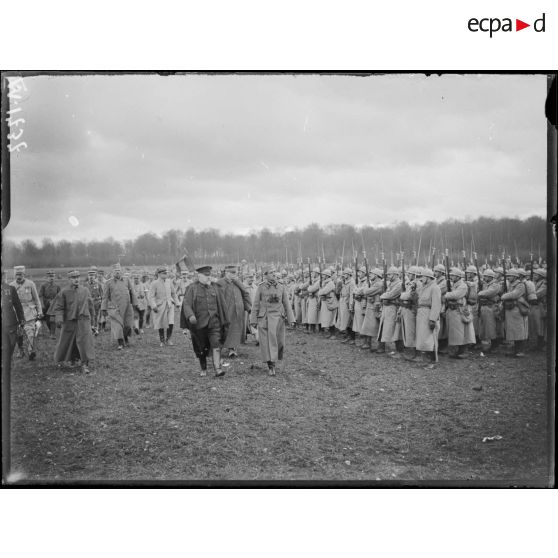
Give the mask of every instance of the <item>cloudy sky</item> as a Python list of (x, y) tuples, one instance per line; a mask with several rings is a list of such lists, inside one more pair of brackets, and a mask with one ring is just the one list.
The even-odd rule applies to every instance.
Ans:
[(301, 227), (313, 222), (385, 225), (404, 220), (414, 223), (451, 218), (545, 215), (546, 211), (546, 122), (544, 116), (545, 76), (467, 75), (424, 76), (411, 74), (364, 77), (313, 75), (233, 75), (28, 77), (19, 115), (25, 118), (22, 138), (29, 147), (11, 155), (12, 219), (5, 232), (11, 240), (34, 239), (130, 239), (148, 231), (160, 233), (170, 229), (213, 228), (236, 233), (267, 227), (274, 229)]

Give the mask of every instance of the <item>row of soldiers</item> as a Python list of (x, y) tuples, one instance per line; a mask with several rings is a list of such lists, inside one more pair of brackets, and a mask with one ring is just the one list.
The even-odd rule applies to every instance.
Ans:
[[(290, 283), (293, 305), (297, 321), (308, 333), (319, 332), (329, 338), (339, 338), (344, 342), (378, 353), (388, 352), (395, 358), (417, 359), (416, 350), (423, 351), (420, 338), (421, 320), (426, 305), (430, 305), (429, 320), (435, 323), (437, 334), (435, 353), (447, 351), (452, 358), (465, 358), (465, 348), (475, 346), (485, 352), (491, 351), (504, 340), (513, 346), (513, 354), (518, 357), (524, 356), (526, 341), (531, 340), (533, 348), (544, 349), (546, 338), (546, 269), (539, 267), (533, 270), (533, 282), (529, 278), (530, 272), (522, 268), (507, 269), (505, 283), (503, 268), (485, 268), (478, 272), (474, 265), (463, 269), (437, 264), (433, 269), (413, 266), (406, 270), (393, 266), (384, 271), (377, 268), (360, 267), (355, 275), (353, 269), (347, 268), (340, 273), (332, 268), (298, 271)], [(431, 284), (435, 284), (440, 294), (440, 302), (429, 302), (422, 299), (432, 290)]]

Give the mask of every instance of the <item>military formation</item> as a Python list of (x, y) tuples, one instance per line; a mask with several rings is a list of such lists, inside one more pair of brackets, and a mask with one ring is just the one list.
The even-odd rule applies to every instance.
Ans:
[(547, 287), (545, 263), (531, 260), (524, 267), (503, 257), (493, 265), (478, 265), (476, 257), (450, 266), (448, 255), (436, 264), (433, 250), (431, 261), (421, 268), (413, 257), (408, 267), (402, 253), (395, 265), (387, 266), (384, 256), (371, 268), (364, 252), (360, 267), (357, 255), (348, 267), (340, 261), (328, 265), (323, 257), (314, 265), (300, 258), (297, 266), (248, 265), (246, 261), (219, 269), (207, 265), (193, 266), (186, 257), (171, 267), (161, 265), (153, 272), (124, 269), (119, 263), (112, 266), (109, 275), (93, 266), (84, 274), (77, 270), (68, 272), (68, 284), (62, 288), (55, 283), (55, 270), (49, 270), (39, 289), (26, 275), (24, 266), (14, 267), (14, 281), (8, 284), (3, 272), (3, 341), (11, 354), (17, 346), (19, 357), (34, 360), (37, 354), (37, 336), (43, 325), (51, 338), (57, 339), (54, 360), (58, 363), (79, 363), (86, 374), (95, 355), (95, 337), (108, 330), (116, 351), (128, 349), (131, 337), (143, 335), (147, 327), (157, 330), (160, 349), (173, 344), (175, 313), (179, 313), (179, 327), (189, 336), (203, 377), (210, 361), (216, 377), (225, 375), (222, 358), (237, 358), (240, 346), (250, 339), (258, 345), (270, 376), (275, 376), (277, 363), (285, 356), (285, 328), (290, 325), (296, 331), (353, 347), (361, 352), (414, 362), (428, 369), (434, 369), (441, 353), (456, 359), (466, 359), (474, 350), (483, 355), (502, 350), (519, 359), (528, 351), (544, 351), (546, 344)]

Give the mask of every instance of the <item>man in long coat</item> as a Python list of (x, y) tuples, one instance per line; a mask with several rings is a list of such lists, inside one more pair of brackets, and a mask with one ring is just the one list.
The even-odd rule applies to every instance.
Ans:
[(501, 288), (500, 284), (496, 281), (496, 273), (489, 268), (483, 271), (483, 288), (477, 292), (478, 303), (480, 311), (479, 314), (479, 326), (478, 335), (484, 352), (488, 352), (494, 349), (496, 340), (498, 336), (497, 323), (498, 304)]
[(352, 276), (353, 272), (351, 268), (347, 267), (342, 271), (342, 283), (339, 301), (339, 306), (336, 327), (342, 335), (341, 343), (348, 343), (352, 337), (352, 330), (350, 329), (352, 324), (351, 309), (354, 284)]
[(258, 328), (262, 360), (268, 364), (269, 375), (274, 376), (276, 362), (283, 360), (285, 341), (285, 321), (294, 325), (295, 319), (292, 309), (289, 303), (287, 294), (284, 288), (277, 280), (272, 267), (264, 268), (264, 281), (258, 287), (251, 312), (250, 323)]
[(56, 348), (54, 358), (55, 362), (74, 362), (81, 360), (83, 373), (89, 373), (89, 363), (94, 357), (94, 349), (91, 319), (94, 314), (94, 304), (89, 291), (86, 287), (79, 284), (80, 272), (75, 270), (68, 273), (71, 284), (63, 289), (55, 300), (53, 309), (55, 314), (56, 326), (62, 330)]
[[(366, 270), (363, 265), (358, 271), (353, 292), (352, 308), (351, 308), (353, 315), (352, 330), (355, 334), (356, 338), (354, 343), (357, 348), (361, 348), (361, 340), (366, 341), (361, 338), (361, 330), (366, 308), (366, 298), (363, 293), (365, 288), (367, 287)], [(351, 340), (350, 344), (353, 344)]]
[(381, 312), (382, 307), (380, 297), (383, 292), (383, 273), (379, 268), (375, 268), (369, 271), (371, 278), (371, 282), (370, 287), (366, 286), (363, 291), (363, 295), (366, 299), (366, 307), (360, 331), (361, 335), (369, 340), (362, 345), (362, 349), (368, 349), (372, 352), (377, 351), (378, 347), (377, 338), (380, 324)]
[(377, 353), (386, 353), (386, 343), (395, 344), (395, 349), (392, 354), (402, 351), (401, 342), (400, 324), (397, 320), (397, 315), (398, 303), (402, 288), (401, 281), (398, 276), (399, 271), (396, 267), (392, 266), (387, 270), (387, 289), (380, 297), (382, 304), (382, 312), (378, 334), (379, 347)]
[(50, 306), (60, 291), (60, 286), (54, 283), (55, 275), (54, 269), (46, 272), (47, 278), (47, 282), (42, 284), (39, 290), (39, 296), (42, 306), (47, 327), (49, 330), (51, 339), (55, 339), (55, 333), (56, 325), (49, 312)]
[(446, 270), (444, 264), (437, 264), (434, 268), (434, 274), (436, 282), (441, 291), (442, 299), (442, 308), (440, 316), (440, 325), (438, 335), (438, 353), (447, 352), (448, 338), (448, 332), (446, 316), (446, 312), (445, 295), (447, 291), (447, 287)]
[[(417, 279), (422, 270), (417, 266), (411, 265), (406, 273), (408, 281), (406, 281), (406, 290), (400, 294), (398, 317), (400, 321), (402, 342), (406, 353), (405, 358), (409, 360), (413, 360), (417, 357), (416, 350), (416, 329), (418, 292), (422, 287), (422, 280)], [(400, 355), (397, 352), (395, 356)]]
[(448, 338), (449, 354), (451, 358), (463, 359), (467, 357), (464, 354), (466, 345), (475, 344), (475, 334), (473, 324), (473, 317), (467, 304), (468, 285), (464, 280), (465, 276), (464, 272), (457, 268), (452, 268), (449, 274), (452, 290), (446, 293), (445, 298), (447, 307), (446, 314), (446, 318), (448, 329)]
[(225, 267), (225, 276), (217, 282), (218, 287), (222, 290), (228, 324), (228, 331), (223, 348), (228, 349), (228, 357), (238, 357), (237, 347), (246, 341), (246, 331), (245, 312), (250, 312), (252, 306), (250, 294), (244, 285), (237, 277), (237, 268), (233, 265)]
[(5, 372), (6, 376), (2, 375), (2, 383), (6, 379), (6, 384), (3, 383), (2, 390), (3, 395), (9, 392), (9, 377), (13, 352), (15, 348), (18, 327), (23, 327), (25, 320), (23, 308), (14, 286), (10, 285), (6, 282), (6, 272), (2, 269), (2, 302), (1, 306), (2, 312), (2, 368)]
[(520, 275), (516, 269), (510, 269), (507, 273), (509, 284), (508, 292), (502, 294), (501, 297), (504, 307), (505, 317), (505, 340), (512, 343), (512, 349), (514, 357), (524, 357), (524, 344), (528, 337), (528, 317), (529, 305), (525, 286), (520, 280)]
[(174, 323), (175, 306), (179, 307), (181, 304), (176, 294), (172, 281), (168, 276), (168, 270), (164, 265), (157, 268), (158, 278), (151, 284), (148, 296), (148, 300), (151, 310), (154, 329), (158, 330), (160, 341), (160, 346), (173, 345), (171, 339)]
[(428, 354), (431, 361), (426, 368), (433, 368), (434, 363), (437, 362), (438, 332), (440, 325), (440, 313), (442, 308), (441, 299), (441, 291), (435, 279), (434, 274), (429, 268), (424, 268), (418, 271), (422, 286), (416, 290), (418, 294), (417, 303), (416, 326), (416, 350)]
[(311, 333), (316, 332), (316, 325), (319, 324), (319, 300), (317, 293), (320, 288), (320, 284), (319, 280), (320, 274), (320, 269), (317, 267), (312, 270), (311, 279), (306, 290), (308, 294), (307, 305), (307, 322), (309, 326), (309, 330)]
[(197, 279), (188, 288), (183, 299), (180, 326), (189, 330), (194, 351), (200, 363), (201, 369), (200, 376), (206, 376), (207, 364), (207, 357), (211, 351), (213, 365), (216, 377), (224, 376), (225, 372), (221, 367), (221, 345), (225, 338), (228, 325), (222, 290), (211, 281), (211, 266), (196, 267)]
[(131, 334), (133, 323), (133, 307), (137, 306), (137, 301), (132, 284), (129, 279), (123, 277), (121, 265), (116, 263), (113, 267), (113, 275), (111, 279), (107, 281), (105, 285), (101, 307), (101, 311), (104, 317), (109, 317), (110, 321), (112, 338), (118, 342), (118, 349), (120, 350), (125, 346), (129, 345), (128, 339)]
[[(35, 340), (38, 334), (40, 326), (40, 319), (42, 316), (42, 305), (34, 282), (25, 277), (25, 266), (14, 266), (15, 280), (11, 284), (16, 290), (24, 311), (25, 323), (23, 330), (26, 339), (26, 343), (29, 354), (29, 360), (34, 360), (36, 356)], [(20, 351), (20, 357), (24, 355), (23, 347), (24, 335), (20, 335), (17, 340)]]
[(531, 312), (529, 316), (529, 337), (536, 340), (536, 349), (540, 350), (544, 349), (546, 337), (546, 317), (547, 313), (546, 309), (547, 297), (547, 280), (546, 282), (547, 271), (542, 268), (538, 268), (533, 271), (536, 299), (529, 301), (531, 306)]
[(339, 304), (335, 292), (336, 285), (332, 278), (333, 272), (329, 268), (322, 271), (323, 282), (323, 286), (318, 290), (317, 295), (320, 299), (321, 303), (320, 310), (320, 320), (322, 331), (328, 333), (327, 339), (330, 339), (334, 337), (335, 333), (335, 321)]

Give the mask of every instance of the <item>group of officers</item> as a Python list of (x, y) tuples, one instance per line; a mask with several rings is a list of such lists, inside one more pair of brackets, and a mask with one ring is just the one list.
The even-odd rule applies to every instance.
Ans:
[(505, 341), (513, 356), (522, 357), (527, 349), (543, 350), (546, 342), (546, 268), (534, 265), (532, 270), (519, 267), (451, 267), (442, 265), (379, 268), (326, 266), (288, 271), (271, 266), (250, 269), (244, 260), (240, 265), (228, 265), (219, 273), (207, 264), (190, 269), (158, 267), (154, 275), (146, 271), (126, 271), (118, 264), (113, 265), (109, 276), (92, 265), (83, 281), (79, 270), (68, 272), (69, 285), (63, 288), (56, 284), (54, 270), (47, 271), (47, 281), (38, 288), (26, 277), (23, 265), (14, 267), (15, 280), (8, 286), (3, 272), (3, 306), (12, 311), (3, 340), (8, 346), (10, 358), (16, 344), (32, 361), (36, 356), (35, 339), (44, 320), (53, 339), (56, 328), (60, 328), (55, 354), (55, 362), (81, 362), (84, 371), (89, 373), (89, 363), (94, 357), (94, 337), (109, 327), (118, 351), (129, 347), (131, 334), (142, 335), (146, 326), (158, 330), (160, 347), (171, 345), (176, 311), (180, 313), (180, 327), (189, 332), (194, 351), (200, 363), (201, 375), (205, 375), (209, 356), (217, 378), (225, 374), (220, 360), (224, 348), (230, 358), (238, 357), (238, 348), (251, 334), (259, 346), (270, 375), (275, 375), (276, 364), (283, 359), (286, 323), (308, 334), (319, 335), (372, 352), (410, 360), (431, 369), (438, 361), (438, 353), (447, 352), (451, 358), (466, 358), (468, 347), (488, 353)]

